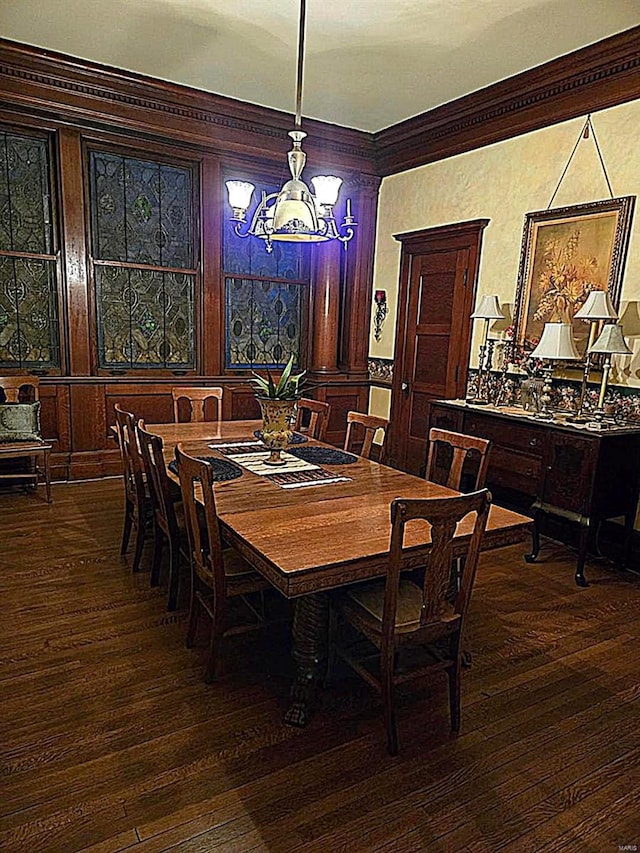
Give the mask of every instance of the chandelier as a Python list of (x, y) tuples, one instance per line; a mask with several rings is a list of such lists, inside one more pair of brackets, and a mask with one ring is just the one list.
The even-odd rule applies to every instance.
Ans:
[(237, 180), (226, 181), (229, 204), (232, 209), (231, 221), (235, 223), (234, 232), (241, 237), (253, 236), (264, 240), (267, 252), (272, 252), (272, 241), (301, 242), (305, 243), (338, 240), (342, 242), (345, 248), (354, 235), (354, 228), (357, 224), (351, 213), (351, 200), (347, 199), (345, 217), (339, 226), (336, 222), (333, 209), (337, 201), (342, 179), (332, 175), (319, 175), (311, 179), (314, 192), (302, 181), (301, 176), (307, 156), (300, 146), (307, 134), (301, 130), (302, 97), (306, 8), (306, 0), (301, 0), (298, 44), (295, 128), (288, 134), (293, 141), (293, 147), (288, 153), (288, 163), (291, 177), (278, 192), (268, 194), (263, 191), (261, 199), (247, 227), (247, 213), (255, 187), (249, 182)]

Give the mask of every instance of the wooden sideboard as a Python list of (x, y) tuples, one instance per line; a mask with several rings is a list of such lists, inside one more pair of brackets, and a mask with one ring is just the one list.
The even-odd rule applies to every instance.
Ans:
[(625, 517), (625, 545), (622, 564), (626, 563), (637, 507), (640, 482), (640, 428), (615, 428), (593, 431), (558, 421), (544, 421), (515, 412), (469, 405), (462, 401), (438, 401), (431, 404), (429, 425), (490, 439), (492, 443), (486, 484), (502, 494), (512, 492), (528, 503), (535, 519), (532, 552), (524, 558), (533, 562), (540, 550), (539, 526), (542, 515), (549, 514), (580, 524), (580, 531), (575, 583), (585, 587), (584, 564), (590, 540), (597, 531), (597, 524), (605, 519)]

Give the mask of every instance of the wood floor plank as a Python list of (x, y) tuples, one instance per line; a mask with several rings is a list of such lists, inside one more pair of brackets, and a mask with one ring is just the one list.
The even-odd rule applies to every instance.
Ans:
[(144, 552), (143, 571), (134, 576), (119, 555), (123, 505), (121, 481), (111, 480), (54, 485), (54, 505), (20, 493), (0, 495), (0, 586), (4, 618), (0, 628), (0, 847), (8, 853), (189, 853), (265, 851), (287, 853), (490, 851), (568, 853), (576, 849), (602, 852), (637, 838), (640, 692), (635, 630), (640, 594), (638, 577), (589, 565), (590, 588), (581, 591), (573, 582), (573, 555), (562, 546), (545, 542), (545, 562), (525, 566), (519, 546), (483, 556), (470, 612), (466, 642), (474, 663), (464, 674), (461, 736), (450, 737), (445, 678), (403, 690), (399, 703), (401, 752), (397, 759), (387, 756), (378, 699), (359, 680), (340, 680), (324, 695), (322, 708), (305, 731), (282, 725), (289, 676), (287, 635), (237, 639), (226, 677), (211, 686), (201, 682), (204, 647), (184, 648), (186, 612), (166, 613), (166, 589), (149, 587), (149, 552)]

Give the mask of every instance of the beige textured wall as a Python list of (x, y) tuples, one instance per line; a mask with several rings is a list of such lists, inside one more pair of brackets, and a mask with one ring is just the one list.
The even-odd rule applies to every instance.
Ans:
[[(479, 218), (490, 218), (484, 235), (477, 295), (497, 293), (501, 302), (513, 306), (525, 213), (546, 208), (583, 125), (583, 117), (384, 179), (381, 186), (373, 288), (387, 290), (390, 311), (379, 343), (370, 336), (371, 357), (393, 358), (400, 247), (393, 234)], [(615, 196), (640, 195), (640, 100), (593, 114), (592, 119)], [(622, 323), (634, 355), (618, 362), (614, 381), (640, 387), (640, 317), (637, 304), (640, 299), (640, 201), (636, 208), (621, 296)], [(595, 147), (592, 139), (581, 142), (553, 204), (557, 207), (603, 199), (609, 196)], [(376, 412), (383, 415), (384, 401), (375, 397)], [(477, 353), (477, 343), (474, 337), (471, 353)]]

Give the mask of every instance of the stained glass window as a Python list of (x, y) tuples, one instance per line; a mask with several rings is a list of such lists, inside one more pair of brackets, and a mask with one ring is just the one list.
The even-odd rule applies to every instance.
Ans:
[(56, 273), (57, 260), (55, 252), (50, 179), (49, 149), (47, 139), (0, 132), (0, 368), (46, 369), (60, 367), (60, 351)]
[[(263, 242), (255, 237), (242, 238), (235, 235), (233, 223), (226, 221), (225, 225), (223, 255), (223, 262), (225, 274), (225, 363), (227, 369), (284, 367), (292, 353), (297, 367), (302, 364), (309, 278), (309, 246), (285, 242), (274, 242), (272, 253), (267, 253)], [(263, 188), (269, 194), (275, 187), (257, 187), (254, 197), (260, 197)]]
[(91, 211), (99, 367), (104, 368), (195, 368), (194, 302), (196, 282), (193, 203), (193, 176), (190, 168), (118, 155), (110, 152), (92, 151), (90, 155)]

